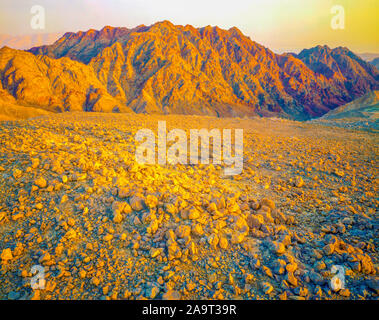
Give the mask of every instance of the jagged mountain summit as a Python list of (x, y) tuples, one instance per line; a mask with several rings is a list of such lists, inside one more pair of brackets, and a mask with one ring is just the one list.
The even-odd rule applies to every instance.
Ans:
[[(279, 116), (302, 120), (320, 116), (335, 108), (361, 96), (370, 90), (379, 89), (379, 71), (346, 48), (331, 49), (326, 46), (320, 46), (302, 51), (299, 55), (285, 54), (279, 55), (252, 40), (236, 28), (225, 30), (215, 27), (195, 28), (189, 25), (181, 26), (164, 21), (148, 26), (142, 25), (132, 29), (106, 27), (98, 31), (92, 30), (85, 32), (67, 33), (52, 45), (32, 48), (28, 53), (7, 49), (0, 50), (0, 72), (2, 89), (24, 104), (36, 106), (50, 110), (127, 111), (131, 110), (140, 113), (214, 115), (219, 116)], [(43, 94), (33, 87), (35, 82), (26, 80), (29, 75), (33, 79), (39, 77), (44, 80)], [(16, 56), (25, 56), (29, 62), (15, 66)], [(15, 69), (18, 81), (12, 81), (13, 74), (9, 69)], [(32, 69), (36, 62), (48, 66)], [(39, 95), (38, 100), (32, 95)]]

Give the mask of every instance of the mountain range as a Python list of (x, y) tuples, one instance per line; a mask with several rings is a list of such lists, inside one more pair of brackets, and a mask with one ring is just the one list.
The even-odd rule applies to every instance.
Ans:
[(374, 59), (379, 57), (379, 53), (369, 53), (365, 52), (367, 53), (358, 53), (358, 56), (364, 60), (367, 61), (372, 61)]
[(148, 26), (141, 25), (131, 29), (107, 27), (97, 30), (65, 34), (53, 44), (37, 47), (24, 51), (3, 47), (0, 51), (0, 101), (55, 112), (78, 110), (108, 112), (128, 112), (170, 114), (194, 114), (220, 116), (277, 116), (300, 120), (318, 117), (371, 91), (379, 89), (379, 70), (344, 47), (332, 49), (324, 45), (304, 50), (297, 54), (277, 54), (252, 40), (236, 28), (225, 30), (215, 27), (195, 28), (189, 25), (181, 26), (164, 21)]

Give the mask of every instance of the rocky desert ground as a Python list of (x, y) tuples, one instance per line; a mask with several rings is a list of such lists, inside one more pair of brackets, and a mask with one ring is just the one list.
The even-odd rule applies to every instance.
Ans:
[[(83, 113), (79, 112), (42, 116), (28, 120), (0, 122), (0, 209), (1, 299), (319, 299), (378, 299), (379, 290), (378, 239), (378, 134), (286, 120), (259, 118), (252, 119), (146, 115)], [(133, 137), (140, 127), (156, 130), (158, 120), (165, 120), (168, 128), (244, 128), (244, 170), (239, 176), (225, 176), (220, 165), (139, 165), (134, 160), (136, 144)], [(343, 266), (345, 273), (345, 288), (332, 290), (330, 283), (333, 265)], [(42, 265), (45, 271), (45, 289), (31, 289), (32, 267)]]

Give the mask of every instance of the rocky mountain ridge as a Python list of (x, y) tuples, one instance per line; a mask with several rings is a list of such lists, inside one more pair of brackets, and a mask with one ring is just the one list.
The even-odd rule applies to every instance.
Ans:
[[(195, 28), (189, 25), (183, 26), (174, 25), (166, 20), (149, 26), (140, 25), (133, 29), (106, 27), (98, 31), (92, 29), (86, 32), (67, 33), (52, 45), (32, 48), (28, 52), (6, 49), (0, 50), (0, 89), (23, 103), (54, 111), (82, 110), (89, 111), (119, 112), (132, 111), (140, 113), (175, 114), (195, 114), (225, 117), (230, 116), (277, 116), (301, 120), (318, 117), (339, 106), (347, 103), (371, 90), (379, 89), (379, 71), (346, 48), (329, 49), (326, 45), (304, 50), (299, 54), (277, 54), (252, 40), (236, 28), (225, 30), (215, 27)], [(40, 79), (43, 84), (42, 90), (38, 90), (39, 82), (33, 79)]]

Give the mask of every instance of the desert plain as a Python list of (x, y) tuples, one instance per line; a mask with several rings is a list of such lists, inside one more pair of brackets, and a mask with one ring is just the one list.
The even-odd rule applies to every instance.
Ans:
[[(353, 130), (295, 121), (265, 118), (217, 118), (202, 116), (115, 114), (73, 112), (38, 117), (27, 120), (0, 121), (0, 209), (1, 299), (319, 299), (378, 299), (378, 136), (376, 131)], [(244, 132), (244, 165), (241, 175), (225, 176), (220, 165), (142, 165), (135, 162), (135, 133), (142, 128), (156, 129), (159, 120), (167, 121), (167, 129), (218, 128), (242, 128)], [(331, 283), (333, 266), (344, 266), (345, 285), (333, 289)], [(40, 289), (31, 288), (35, 265), (43, 267), (45, 281)]]

